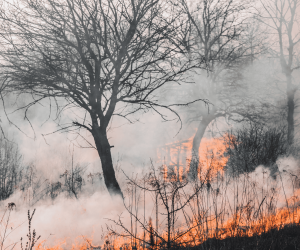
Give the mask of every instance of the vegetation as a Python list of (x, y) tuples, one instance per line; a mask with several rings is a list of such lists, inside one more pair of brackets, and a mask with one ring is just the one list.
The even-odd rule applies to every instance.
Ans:
[[(125, 213), (110, 221), (104, 245), (105, 250), (118, 249), (170, 249), (174, 248), (225, 249), (296, 249), (299, 243), (300, 213), (300, 152), (297, 138), (296, 105), (299, 84), (298, 77), (300, 66), (299, 0), (265, 0), (257, 1), (223, 0), (105, 0), (2, 0), (0, 7), (0, 94), (5, 114), (11, 124), (10, 115), (22, 111), (25, 119), (34, 130), (29, 113), (35, 105), (45, 106), (50, 113), (46, 121), (53, 118), (60, 131), (72, 133), (88, 147), (97, 151), (101, 164), (101, 171), (88, 173), (86, 165), (76, 164), (73, 159), (51, 178), (46, 177), (32, 164), (24, 166), (17, 144), (0, 136), (0, 200), (2, 205), (18, 191), (27, 205), (31, 206), (48, 199), (53, 203), (59, 197), (79, 199), (105, 187), (111, 196), (118, 195), (124, 201)], [(176, 152), (177, 163), (171, 165), (151, 162), (150, 170), (141, 176), (125, 176), (126, 182), (122, 187), (116, 175), (118, 170), (113, 158), (110, 131), (117, 117), (130, 123), (138, 121), (141, 114), (151, 111), (165, 121), (176, 120), (186, 127), (178, 106), (182, 107), (189, 122), (196, 123), (193, 138), (183, 157), (190, 156), (183, 164)], [(203, 154), (198, 150), (209, 128), (212, 135), (219, 134), (223, 150), (207, 149)], [(0, 223), (3, 228), (0, 240), (0, 250), (8, 236), (9, 220), (17, 204), (9, 201)], [(28, 212), (29, 231), (25, 245), (21, 242), (21, 250), (34, 250), (39, 238), (31, 227), (33, 215)], [(234, 128), (229, 132), (215, 130), (211, 125), (223, 122)], [(267, 66), (254, 76), (255, 66), (266, 62)], [(296, 166), (284, 165), (280, 160), (288, 157)], [(17, 99), (16, 106), (7, 101), (6, 95)], [(176, 85), (181, 87), (173, 95), (171, 89)], [(8, 107), (18, 107), (12, 112), (6, 112)], [(263, 92), (256, 85), (267, 86)], [(85, 248), (93, 248), (90, 241)]]
[(78, 198), (78, 196), (84, 189), (86, 185), (91, 187), (94, 191), (102, 185), (102, 174), (98, 172), (85, 174), (86, 166), (81, 164), (75, 164), (72, 156), (71, 166), (67, 165), (62, 167), (61, 174), (59, 174), (51, 181), (38, 170), (36, 168), (34, 164), (25, 165), (22, 161), (22, 156), (19, 151), (16, 143), (8, 140), (7, 138), (1, 137), (0, 142), (0, 200), (7, 200), (16, 192), (22, 192), (26, 203), (31, 206), (42, 200), (49, 198), (53, 199), (53, 200), (61, 194), (66, 196)]
[(300, 42), (299, 37), (299, 22), (300, 18), (299, 14), (300, 4), (300, 0), (287, 0), (272, 1), (266, 0), (268, 1), (261, 1), (262, 7), (262, 11), (258, 15), (259, 20), (267, 26), (272, 36), (273, 41), (270, 43), (272, 44), (270, 48), (271, 52), (278, 60), (280, 64), (281, 70), (285, 78), (286, 85), (285, 92), (287, 103), (287, 138), (289, 145), (293, 145), (295, 130), (295, 120), (294, 118), (296, 105), (295, 102), (295, 95), (298, 89), (298, 83), (294, 80), (296, 70), (300, 68), (299, 61), (299, 46)]
[[(261, 1), (261, 11), (250, 1), (242, 2), (238, 0), (223, 1), (219, 0), (202, 0), (194, 3), (184, 0), (161, 1), (157, 0), (134, 1), (120, 0), (111, 1), (85, 0), (51, 0), (37, 1), (25, 0), (14, 2), (4, 0), (0, 10), (1, 39), (1, 92), (30, 96), (18, 110), (24, 110), (24, 118), (31, 124), (27, 114), (33, 106), (46, 103), (50, 111), (54, 105), (57, 111), (57, 116), (54, 120), (58, 123), (59, 131), (76, 132), (88, 147), (96, 149), (101, 160), (103, 179), (110, 194), (124, 195), (116, 178), (108, 132), (114, 117), (120, 117), (131, 123), (138, 120), (140, 114), (150, 110), (161, 116), (165, 120), (169, 119), (162, 110), (166, 110), (182, 120), (174, 107), (194, 105), (195, 109), (188, 112), (198, 124), (193, 143), (193, 157), (189, 172), (191, 180), (196, 178), (198, 151), (203, 136), (209, 125), (217, 121), (221, 117), (231, 122), (253, 121), (264, 120), (265, 113), (260, 113), (262, 104), (269, 107), (271, 103), (265, 103), (264, 98), (257, 99), (250, 95), (242, 71), (248, 68), (255, 60), (271, 51), (270, 55), (275, 56), (285, 78), (286, 118), (288, 144), (292, 146), (294, 139), (294, 130), (295, 94), (298, 88), (294, 79), (296, 71), (300, 68), (298, 57), (299, 33), (297, 29), (298, 20), (299, 0)], [(181, 91), (186, 100), (169, 104), (157, 97), (156, 93), (169, 85), (195, 83), (197, 90)], [(266, 33), (259, 27), (262, 23), (276, 32), (276, 49), (266, 47)], [(69, 123), (61, 122), (61, 116), (67, 117), (63, 110), (76, 110), (76, 117), (69, 116)], [(86, 131), (92, 136), (93, 142), (89, 141), (82, 131)], [(198, 75), (207, 75), (200, 81), (194, 80)]]
[(36, 245), (38, 240), (39, 240), (41, 236), (37, 236), (35, 229), (32, 230), (31, 227), (33, 225), (31, 225), (34, 213), (35, 213), (35, 208), (31, 215), (30, 210), (28, 210), (28, 232), (27, 236), (28, 240), (23, 249), (23, 245), (22, 238), (21, 239), (21, 249), (24, 250), (33, 250), (35, 245)]
[[(286, 137), (282, 129), (275, 129), (253, 124), (224, 136), (224, 141), (229, 140), (226, 154), (222, 157), (228, 157), (227, 163), (215, 173), (214, 158), (219, 156), (207, 152), (211, 160), (199, 162), (197, 178), (193, 181), (189, 180), (187, 170), (180, 172), (172, 167), (164, 166), (156, 168), (152, 165), (150, 172), (145, 174), (142, 178), (127, 178), (124, 203), (127, 214), (123, 213), (118, 220), (112, 220), (105, 241), (105, 247), (111, 249), (128, 248), (132, 247), (138, 249), (147, 247), (154, 249), (192, 248), (201, 249), (237, 249), (243, 246), (247, 247), (254, 246), (258, 249), (262, 249), (267, 246), (276, 250), (276, 246), (287, 247), (288, 243), (294, 247), (297, 243), (298, 238), (294, 236), (300, 227), (300, 211), (299, 207), (300, 197), (298, 191), (300, 184), (297, 174), (289, 169), (281, 168), (271, 173), (270, 169), (261, 167), (257, 168), (253, 167), (263, 163), (267, 166), (272, 166), (280, 156), (287, 154), (286, 148), (280, 146), (279, 140), (285, 141)], [(60, 177), (66, 180), (65, 189), (61, 186), (59, 190), (45, 191), (43, 198), (55, 199), (60, 193), (67, 193), (68, 197), (79, 198), (82, 191), (76, 186), (72, 188), (72, 184), (81, 173), (80, 168), (72, 168), (66, 177), (66, 173)], [(26, 247), (37, 245), (37, 235), (29, 230), (29, 241)], [(289, 241), (277, 242), (285, 236), (290, 237)], [(150, 209), (146, 209), (146, 202), (154, 206)], [(29, 226), (33, 216), (28, 214)], [(86, 249), (91, 246), (91, 242), (87, 242)], [(40, 243), (38, 249), (44, 249)], [(283, 196), (285, 202), (281, 205)], [(31, 183), (35, 183), (31, 178)]]
[[(152, 167), (150, 174), (139, 180), (128, 178), (130, 188), (125, 197), (129, 204), (125, 203), (128, 214), (113, 221), (120, 229), (110, 228), (111, 236), (111, 245), (115, 248), (130, 246), (143, 247), (156, 245), (152, 248), (165, 249), (179, 248), (214, 249), (237, 249), (245, 244), (259, 244), (256, 249), (262, 249), (267, 246), (277, 248), (270, 240), (278, 241), (274, 237), (281, 232), (285, 235), (289, 230), (285, 226), (290, 225), (297, 230), (300, 226), (300, 211), (299, 207), (300, 197), (298, 192), (299, 184), (298, 177), (294, 171), (282, 167), (272, 172), (267, 166), (273, 166), (278, 158), (287, 152), (285, 146), (281, 147), (277, 141), (286, 142), (286, 137), (282, 130), (263, 127), (257, 125), (242, 129), (235, 133), (240, 137), (235, 140), (231, 139), (227, 153), (228, 159), (227, 166), (215, 173), (214, 170), (213, 161), (207, 161), (207, 165), (199, 164), (197, 178), (193, 181), (189, 181), (187, 172), (182, 173), (166, 166), (156, 169)], [(144, 200), (152, 200), (154, 216), (146, 213)], [(131, 227), (123, 221), (131, 217)], [(295, 236), (290, 243), (295, 245), (297, 241)], [(266, 167), (254, 168), (264, 163)], [(285, 241), (281, 246), (288, 246)], [(254, 134), (258, 137), (249, 136)]]
[(164, 85), (172, 81), (179, 82), (187, 81), (183, 74), (194, 66), (187, 57), (181, 56), (187, 51), (181, 42), (181, 35), (185, 35), (186, 23), (183, 11), (170, 1), (144, 0), (145, 1), (109, 0), (102, 1), (94, 0), (51, 0), (39, 1), (24, 0), (13, 3), (5, 0), (0, 12), (1, 34), (1, 54), (2, 81), (6, 86), (6, 90), (13, 93), (32, 95), (31, 101), (23, 106), (27, 120), (27, 111), (33, 106), (40, 103), (45, 99), (56, 106), (58, 115), (67, 107), (77, 110), (81, 115), (71, 121), (68, 126), (63, 125), (61, 130), (80, 132), (84, 130), (88, 131), (92, 136), (94, 143), (85, 140), (89, 147), (96, 149), (101, 160), (104, 182), (111, 195), (123, 195), (116, 178), (112, 160), (111, 149), (107, 133), (113, 117), (117, 116), (133, 122), (135, 118), (131, 120), (132, 115), (151, 110), (156, 112), (166, 119), (160, 110), (165, 108), (177, 115), (171, 106), (161, 104), (155, 98), (155, 93)]
[(13, 142), (8, 140), (2, 136), (0, 138), (0, 200), (5, 200), (13, 194), (15, 190), (17, 190), (21, 182), (22, 176), (22, 166), (21, 162), (22, 158), (21, 154), (19, 152), (17, 144)]
[(230, 121), (245, 120), (254, 120), (259, 112), (255, 111), (253, 115), (249, 112), (245, 112), (247, 105), (253, 102), (253, 96), (249, 98), (249, 94), (245, 91), (248, 87), (243, 78), (243, 71), (263, 49), (263, 36), (259, 35), (259, 30), (256, 23), (249, 16), (253, 9), (253, 7), (249, 1), (242, 2), (234, 0), (227, 1), (217, 0), (206, 0), (198, 1), (189, 4), (189, 1), (181, 0), (184, 11), (187, 13), (191, 31), (190, 31), (193, 43), (189, 42), (189, 48), (192, 52), (193, 60), (202, 60), (203, 64), (199, 65), (195, 73), (201, 77), (201, 81), (195, 81), (196, 88), (189, 94), (197, 98), (207, 98), (210, 105), (208, 108), (200, 103), (195, 104), (195, 108), (187, 113), (196, 124), (197, 129), (193, 139), (193, 157), (189, 177), (192, 179), (196, 177), (195, 174), (198, 163), (196, 158), (199, 158), (198, 152), (201, 141), (209, 125), (213, 123), (222, 116)]
[(229, 237), (225, 239), (221, 240), (216, 238), (208, 240), (204, 243), (190, 249), (197, 250), (232, 250), (236, 250), (240, 249), (249, 250), (263, 250), (267, 249), (274, 250), (297, 250), (300, 243), (300, 237), (299, 239), (300, 229), (300, 224), (293, 224), (291, 225), (287, 225), (279, 229), (273, 229), (267, 232), (262, 234), (249, 237)]
[(235, 132), (228, 133), (225, 140), (229, 146), (226, 153), (229, 157), (226, 167), (227, 171), (234, 175), (235, 174), (239, 174), (247, 172), (253, 172), (258, 166), (262, 165), (268, 167), (274, 171), (278, 171), (275, 165), (279, 157), (288, 156), (288, 147), (286, 133), (284, 128), (270, 127), (260, 124), (256, 124), (250, 123), (250, 125), (234, 131)]

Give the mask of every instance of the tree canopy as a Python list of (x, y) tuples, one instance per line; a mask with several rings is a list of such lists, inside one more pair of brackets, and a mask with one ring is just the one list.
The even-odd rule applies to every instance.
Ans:
[(183, 82), (185, 78), (183, 73), (192, 67), (190, 60), (182, 55), (187, 52), (182, 40), (185, 35), (187, 22), (182, 9), (170, 1), (148, 0), (64, 0), (44, 0), (40, 1), (28, 0), (22, 0), (15, 3), (6, 0), (0, 13), (1, 29), (1, 58), (0, 66), (3, 70), (2, 78), (6, 84), (6, 88), (13, 92), (30, 94), (35, 98), (24, 107), (25, 111), (35, 104), (45, 99), (56, 100), (60, 98), (65, 99), (65, 105), (56, 107), (63, 109), (70, 107), (74, 107), (84, 111), (84, 115), (73, 120), (71, 126), (88, 130), (93, 136), (96, 148), (101, 160), (104, 178), (107, 188), (111, 194), (115, 192), (123, 195), (116, 179), (112, 162), (111, 149), (107, 135), (107, 128), (113, 116), (120, 116), (126, 119), (131, 115), (141, 110), (145, 111), (151, 109), (162, 115), (160, 108), (166, 108), (173, 111), (170, 106), (160, 105), (155, 98), (155, 91), (167, 83), (173, 81)]

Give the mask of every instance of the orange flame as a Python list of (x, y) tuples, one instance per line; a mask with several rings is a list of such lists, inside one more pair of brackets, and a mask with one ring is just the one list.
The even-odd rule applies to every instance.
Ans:
[[(235, 205), (230, 216), (226, 208), (221, 212), (218, 211), (209, 213), (204, 209), (201, 215), (201, 212), (190, 215), (191, 220), (184, 226), (179, 227), (173, 233), (174, 244), (179, 246), (190, 247), (196, 246), (211, 238), (224, 239), (228, 237), (249, 236), (259, 235), (273, 229), (279, 229), (286, 225), (291, 224), (300, 223), (300, 189), (296, 189), (291, 197), (286, 197), (286, 202), (287, 206), (284, 208), (271, 208), (271, 201), (266, 201), (266, 196), (259, 201), (257, 197), (250, 197), (249, 202), (244, 205)], [(229, 145), (225, 142), (224, 137), (209, 139), (203, 137), (199, 151), (198, 179), (204, 182), (211, 182), (215, 181), (219, 174), (224, 174), (224, 167), (226, 166), (228, 159), (224, 154)], [(167, 145), (159, 150), (165, 151), (165, 162), (161, 173), (165, 181), (182, 181), (188, 172), (192, 154), (192, 139)], [(147, 248), (156, 249), (162, 243), (160, 239), (155, 239), (156, 246), (147, 245), (143, 242), (151, 242), (150, 228), (148, 232), (139, 232), (135, 237), (143, 240), (142, 241), (134, 240), (133, 235), (128, 237), (119, 236), (114, 238), (109, 235), (100, 249), (109, 250), (115, 249), (126, 250), (141, 250)], [(206, 196), (212, 195), (212, 203), (217, 204), (217, 201), (221, 187), (217, 185), (213, 191), (205, 191)], [(89, 249), (91, 240), (74, 244), (72, 250), (84, 250)], [(36, 248), (36, 250), (62, 250), (62, 245), (66, 243), (64, 242), (52, 248), (43, 247), (41, 242)], [(167, 232), (164, 232), (159, 236), (167, 242)], [(169, 175), (169, 168), (173, 169), (173, 174)], [(152, 227), (152, 221), (149, 221), (149, 228)], [(252, 188), (252, 183), (246, 188)], [(243, 179), (247, 181), (248, 176)], [(210, 209), (210, 205), (207, 205), (208, 209)], [(161, 153), (161, 159), (163, 158)]]
[[(228, 156), (224, 156), (224, 154), (229, 145), (225, 140), (226, 136), (222, 137), (216, 138), (202, 138), (201, 143), (199, 150), (198, 177), (198, 178), (202, 180), (208, 179), (211, 180), (215, 178), (218, 173), (222, 173), (225, 166), (228, 160)], [(164, 167), (164, 180), (168, 179), (168, 168), (172, 170), (173, 174), (171, 178), (174, 178), (174, 173), (177, 179), (181, 181), (186, 175), (189, 171), (189, 169), (192, 157), (192, 150), (193, 138), (190, 139), (183, 141), (165, 145), (165, 146), (159, 148), (158, 153), (158, 157), (161, 161), (165, 162)]]
[[(92, 245), (92, 238), (88, 238), (83, 236), (78, 236), (75, 240), (75, 241), (72, 245), (72, 246), (71, 250), (81, 250), (96, 249), (100, 249), (100, 247), (98, 247), (98, 248)], [(62, 250), (66, 249), (64, 247), (66, 244), (66, 240), (64, 240), (53, 246), (52, 247), (46, 246), (46, 241), (43, 241), (38, 244), (35, 248), (35, 250)], [(68, 249), (70, 249), (69, 247)]]

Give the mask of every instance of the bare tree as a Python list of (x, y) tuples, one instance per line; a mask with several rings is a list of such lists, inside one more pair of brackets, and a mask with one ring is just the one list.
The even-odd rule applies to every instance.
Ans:
[[(172, 112), (172, 107), (160, 105), (155, 98), (155, 92), (167, 82), (184, 80), (183, 73), (191, 67), (188, 59), (181, 56), (187, 49), (179, 42), (180, 34), (185, 32), (186, 19), (184, 19), (182, 9), (168, 1), (150, 0), (47, 0), (40, 1), (22, 0), (15, 4), (5, 0), (1, 10), (1, 66), (4, 70), (3, 76), (6, 81), (8, 89), (14, 92), (31, 94), (34, 100), (23, 107), (25, 111), (25, 119), (29, 108), (45, 99), (55, 103), (60, 112), (68, 108), (75, 108), (84, 112), (83, 116), (74, 118), (71, 124), (61, 128), (69, 130), (75, 127), (79, 132), (84, 129), (90, 132), (92, 136), (101, 161), (105, 184), (110, 194), (118, 194), (122, 196), (122, 192), (116, 179), (112, 161), (111, 146), (109, 142), (107, 132), (113, 116), (119, 116), (130, 120), (129, 115), (142, 111), (153, 110), (165, 118), (160, 109), (165, 108)], [(64, 100), (63, 105), (59, 101)]]
[(0, 140), (0, 200), (4, 200), (10, 197), (18, 187), (20, 183), (22, 169), (21, 164), (22, 156), (21, 156), (17, 146), (14, 142), (9, 141), (1, 135)]
[(238, 120), (249, 119), (253, 114), (245, 112), (247, 91), (241, 83), (243, 68), (253, 61), (253, 57), (259, 53), (258, 45), (260, 42), (254, 37), (258, 31), (254, 26), (251, 27), (249, 20), (251, 16), (250, 12), (251, 6), (248, 2), (244, 2), (233, 0), (226, 1), (218, 0), (202, 0), (195, 3), (183, 0), (181, 2), (189, 18), (191, 32), (186, 44), (189, 49), (192, 60), (197, 60), (203, 62), (197, 72), (206, 75), (206, 79), (196, 84), (202, 98), (206, 98), (211, 104), (208, 109), (204, 106), (195, 105), (195, 114), (193, 119), (198, 122), (198, 127), (193, 139), (193, 157), (190, 172), (190, 177), (195, 178), (199, 159), (198, 151), (203, 136), (208, 126), (219, 117), (226, 117), (227, 119)]
[(272, 43), (270, 48), (279, 60), (282, 72), (285, 76), (286, 82), (287, 114), (287, 118), (288, 130), (287, 137), (289, 145), (293, 144), (294, 138), (294, 130), (295, 132), (294, 123), (295, 99), (295, 94), (299, 87), (299, 83), (295, 83), (295, 79), (293, 73), (295, 70), (300, 68), (299, 59), (299, 50), (297, 51), (300, 41), (299, 20), (300, 4), (300, 0), (270, 0), (266, 1), (260, 1), (264, 12), (259, 14), (259, 19), (269, 27), (271, 39), (276, 42)]
[[(139, 183), (139, 181), (128, 178), (128, 184), (132, 185), (131, 189), (138, 189), (147, 193), (148, 200), (151, 196), (155, 198), (154, 205), (156, 212), (156, 227), (154, 228), (152, 224), (152, 218), (147, 223), (138, 210), (139, 209), (132, 210), (133, 202), (133, 198), (128, 205), (124, 202), (124, 205), (131, 219), (135, 220), (135, 228), (131, 227), (131, 229), (124, 224), (121, 215), (118, 220), (110, 220), (116, 225), (120, 227), (123, 231), (121, 234), (112, 228), (114, 227), (109, 227), (110, 233), (119, 237), (132, 238), (135, 240), (131, 244), (136, 247), (136, 243), (142, 243), (154, 247), (161, 247), (169, 249), (176, 247), (185, 246), (191, 244), (190, 239), (183, 238), (188, 235), (195, 228), (200, 225), (196, 222), (194, 225), (190, 225), (193, 219), (188, 217), (186, 209), (204, 186), (204, 182), (199, 181), (196, 186), (191, 186), (189, 181), (185, 177), (180, 180), (176, 173), (170, 169), (168, 173), (164, 172), (163, 167), (160, 167), (157, 171), (152, 164), (150, 174), (146, 174), (142, 180), (144, 183)], [(134, 230), (139, 225), (149, 237), (140, 237)], [(183, 222), (178, 222), (179, 213), (184, 219), (185, 223), (187, 223), (187, 228), (182, 228)], [(136, 196), (135, 200), (140, 200)], [(158, 223), (159, 217), (161, 221)], [(156, 239), (154, 243), (154, 235)]]

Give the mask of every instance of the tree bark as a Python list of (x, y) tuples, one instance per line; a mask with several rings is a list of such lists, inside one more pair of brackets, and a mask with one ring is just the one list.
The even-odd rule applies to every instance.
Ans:
[(202, 120), (200, 122), (198, 126), (197, 131), (193, 139), (192, 153), (192, 157), (189, 170), (189, 176), (190, 180), (195, 180), (197, 177), (197, 170), (199, 163), (199, 150), (200, 144), (206, 129), (211, 122), (216, 118), (215, 112), (214, 111), (210, 113), (208, 113), (202, 116)]
[(287, 74), (289, 75), (286, 75), (287, 81), (287, 99), (288, 113), (287, 117), (288, 127), (288, 136), (287, 134), (288, 144), (291, 145), (292, 145), (294, 140), (294, 114), (295, 104), (294, 99), (296, 90), (295, 89), (292, 83), (292, 78), (291, 74)]
[(118, 195), (120, 195), (123, 199), (123, 194), (119, 185), (116, 179), (115, 173), (112, 160), (111, 149), (107, 136), (106, 129), (99, 127), (97, 128), (93, 128), (92, 132), (97, 150), (101, 161), (103, 173), (104, 181), (107, 188), (111, 196)]

